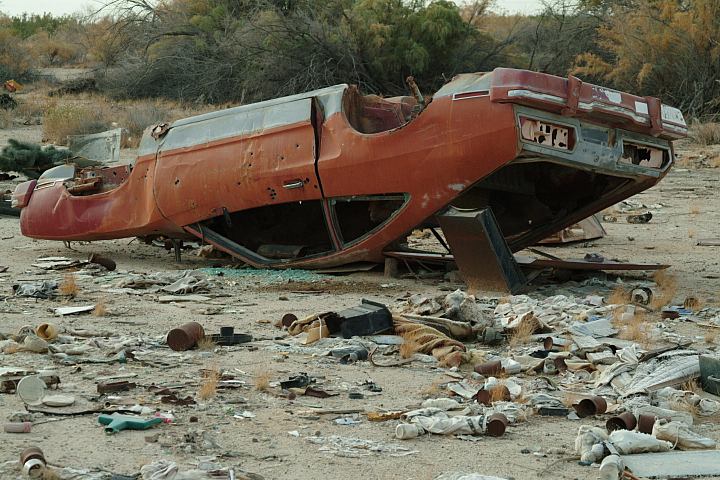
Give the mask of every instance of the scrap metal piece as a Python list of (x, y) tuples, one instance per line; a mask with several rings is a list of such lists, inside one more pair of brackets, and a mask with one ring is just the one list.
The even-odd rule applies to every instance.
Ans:
[(363, 299), (360, 305), (338, 312), (338, 316), (341, 318), (340, 331), (343, 338), (350, 338), (356, 336), (374, 335), (392, 331), (393, 325), (392, 315), (385, 305), (365, 299)]
[(252, 341), (253, 337), (248, 334), (238, 334), (234, 332), (234, 327), (230, 326), (220, 327), (220, 334), (214, 334), (210, 336), (211, 340), (217, 345), (224, 346), (228, 346), (235, 345)]
[(491, 210), (487, 208), (482, 210), (464, 211), (453, 208), (437, 217), (443, 232), (452, 250), (455, 261), (467, 285), (470, 294), (480, 291), (496, 291), (516, 294), (523, 290), (526, 284), (526, 280), (514, 258)]
[(100, 162), (104, 164), (111, 164), (119, 162), (122, 136), (122, 129), (119, 128), (103, 132), (87, 135), (68, 135), (68, 141), (69, 149), (77, 156)]

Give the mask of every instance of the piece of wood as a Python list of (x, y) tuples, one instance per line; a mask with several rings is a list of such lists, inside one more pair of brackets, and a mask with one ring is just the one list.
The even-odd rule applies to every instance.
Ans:
[(399, 261), (394, 258), (386, 257), (384, 265), (384, 278), (398, 278), (398, 270)]

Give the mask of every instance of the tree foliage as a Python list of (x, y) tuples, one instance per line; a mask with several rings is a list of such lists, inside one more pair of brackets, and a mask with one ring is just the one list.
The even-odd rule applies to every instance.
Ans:
[[(108, 74), (107, 86), (116, 93), (133, 96), (162, 95), (185, 99), (202, 99), (213, 102), (254, 100), (302, 91), (342, 82), (357, 83), (367, 91), (388, 94), (405, 93), (404, 79), (413, 74), (424, 88), (432, 91), (458, 72), (489, 69), (508, 62), (496, 41), (464, 19), (458, 6), (447, 0), (404, 2), (400, 0), (264, 0), (253, 2), (238, 0), (178, 0), (153, 7), (139, 0), (121, 3), (125, 26), (144, 26), (141, 36), (146, 43), (140, 52), (124, 57), (122, 68)], [(484, 9), (486, 5), (480, 4), (475, 8)]]
[(657, 96), (693, 115), (716, 114), (720, 109), (720, 0), (642, 0), (637, 2), (605, 5), (606, 23), (598, 28), (598, 46), (607, 54), (606, 59), (594, 53), (586, 53), (578, 56), (574, 73), (611, 84), (619, 88), (647, 95)]

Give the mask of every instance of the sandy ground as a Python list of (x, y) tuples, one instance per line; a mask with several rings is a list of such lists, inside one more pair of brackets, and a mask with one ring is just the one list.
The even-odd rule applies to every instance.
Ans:
[[(534, 416), (509, 428), (502, 438), (480, 437), (476, 442), (431, 435), (405, 441), (394, 439), (395, 421), (371, 422), (357, 414), (358, 425), (337, 425), (334, 420), (347, 415), (321, 413), (333, 409), (356, 409), (360, 411), (405, 410), (415, 407), (429, 394), (443, 396), (434, 385), (454, 380), (449, 370), (417, 363), (391, 368), (374, 367), (366, 361), (344, 366), (332, 358), (283, 351), (287, 334), (270, 324), (290, 311), (299, 316), (353, 306), (365, 297), (391, 305), (410, 294), (444, 295), (458, 286), (445, 281), (384, 278), (379, 271), (311, 281), (315, 291), (308, 291), (308, 283), (278, 282), (261, 274), (244, 277), (219, 277), (207, 294), (209, 302), (159, 304), (157, 294), (132, 295), (107, 293), (108, 285), (130, 272), (149, 273), (209, 267), (218, 262), (186, 254), (181, 265), (175, 264), (170, 251), (128, 240), (73, 244), (71, 251), (58, 242), (31, 240), (21, 235), (17, 218), (0, 216), (0, 265), (10, 267), (0, 278), (0, 333), (9, 335), (26, 325), (36, 326), (46, 321), (74, 329), (160, 339), (170, 329), (188, 321), (199, 321), (207, 332), (217, 332), (221, 326), (234, 326), (237, 332), (252, 334), (256, 340), (247, 345), (175, 354), (163, 345), (153, 349), (157, 359), (165, 359), (168, 365), (129, 363), (65, 365), (54, 363), (50, 355), (29, 353), (0, 354), (0, 367), (14, 366), (56, 370), (61, 380), (59, 391), (93, 403), (106, 401), (96, 393), (96, 383), (104, 378), (125, 377), (138, 384), (136, 389), (118, 394), (115, 404), (140, 405), (174, 413), (174, 421), (147, 431), (127, 431), (107, 436), (97, 422), (97, 414), (70, 416), (45, 415), (29, 434), (0, 433), (0, 462), (17, 460), (19, 452), (31, 445), (39, 446), (53, 465), (103, 470), (133, 476), (143, 464), (167, 458), (188, 469), (209, 458), (219, 466), (235, 469), (238, 478), (294, 479), (343, 478), (429, 479), (446, 472), (474, 472), (519, 480), (540, 478), (571, 479), (595, 478), (598, 470), (580, 465), (572, 447), (579, 424), (603, 426), (608, 416), (578, 420)], [(574, 246), (541, 248), (560, 257), (579, 257), (590, 251), (621, 260), (670, 263), (678, 282), (676, 303), (692, 294), (713, 305), (720, 299), (720, 247), (696, 246), (697, 238), (720, 237), (720, 201), (717, 194), (720, 169), (675, 168), (660, 185), (632, 199), (649, 205), (654, 217), (649, 224), (605, 223), (606, 238)], [(30, 266), (41, 256), (62, 256), (83, 260), (92, 252), (107, 255), (117, 261), (118, 271), (98, 277), (77, 275), (78, 293), (72, 300), (34, 300), (12, 297), (12, 284), (28, 280), (65, 278), (63, 272), (49, 272)], [(402, 457), (379, 453), (352, 459), (323, 451), (307, 437), (336, 435), (400, 445), (416, 452)], [(273, 386), (265, 393), (252, 388), (260, 376), (267, 375), (272, 383), (303, 372), (318, 378), (319, 385), (340, 395), (324, 399), (305, 397), (288, 400)], [(245, 382), (239, 389), (221, 390), (212, 399), (202, 400), (198, 396), (203, 370), (218, 368)], [(193, 395), (198, 405), (176, 406), (162, 404), (147, 388), (152, 385), (177, 387), (178, 396)], [(51, 311), (55, 306), (105, 304), (107, 314), (57, 317)], [(671, 328), (696, 341), (697, 348), (716, 348), (704, 343), (705, 328), (692, 324), (672, 324)], [(25, 408), (16, 394), (0, 394), (0, 420)], [(0, 145), (11, 137), (38, 141), (38, 127), (25, 127), (0, 133)], [(717, 418), (700, 420), (696, 430), (720, 442)], [(383, 389), (378, 395), (368, 392), (362, 385), (371, 380)], [(347, 391), (363, 391), (364, 399), (350, 399)], [(211, 316), (198, 313), (212, 306), (222, 312)], [(541, 290), (548, 295), (569, 285), (558, 285)], [(479, 347), (502, 355), (507, 347)], [(254, 418), (236, 418), (236, 414), (247, 410)], [(609, 288), (598, 287), (597, 294), (608, 294)], [(469, 377), (469, 367), (462, 367), (459, 373)], [(11, 189), (14, 182), (5, 182), (0, 189)], [(638, 273), (625, 280), (643, 278)]]

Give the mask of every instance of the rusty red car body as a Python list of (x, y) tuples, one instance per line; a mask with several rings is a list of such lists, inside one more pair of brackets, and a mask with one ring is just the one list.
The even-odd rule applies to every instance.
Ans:
[(413, 97), (384, 98), (360, 94), (354, 86), (342, 85), (192, 117), (146, 131), (136, 160), (130, 165), (80, 170), (66, 165), (47, 171), (36, 183), (19, 185), (14, 200), (21, 211), (22, 234), (35, 238), (71, 241), (160, 235), (172, 238), (196, 237), (252, 265), (313, 268), (340, 265), (358, 261), (382, 262), (383, 252), (402, 243), (409, 232), (422, 225), (435, 225), (434, 216), (450, 207), (492, 209), (511, 250), (518, 251), (660, 181), (673, 162), (672, 140), (686, 136), (687, 128), (681, 112), (650, 97), (640, 97), (570, 79), (520, 70), (498, 68), (492, 72), (459, 75), (440, 89), (424, 107)]

